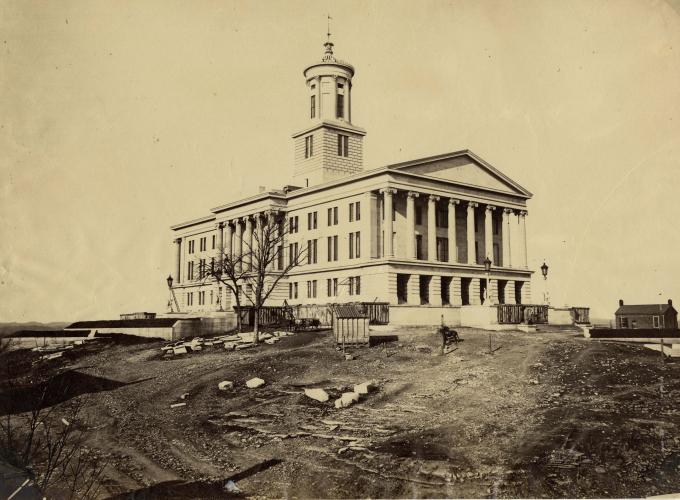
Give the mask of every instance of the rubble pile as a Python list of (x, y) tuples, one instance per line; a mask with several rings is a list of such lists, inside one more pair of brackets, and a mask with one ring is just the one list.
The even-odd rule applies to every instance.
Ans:
[[(223, 349), (227, 351), (238, 351), (255, 347), (259, 345), (254, 343), (254, 332), (246, 332), (218, 336), (207, 339), (200, 337), (195, 337), (189, 341), (182, 340), (169, 343), (161, 347), (161, 351), (165, 357), (173, 357), (173, 356), (199, 352), (205, 349)], [(283, 338), (294, 335), (294, 332), (279, 331), (275, 331), (270, 333), (260, 332), (258, 341), (270, 345), (276, 344)]]

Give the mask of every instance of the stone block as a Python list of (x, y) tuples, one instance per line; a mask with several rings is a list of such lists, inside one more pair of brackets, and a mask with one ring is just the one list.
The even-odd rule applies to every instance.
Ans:
[(175, 408), (182, 407), (186, 406), (186, 403), (175, 403), (170, 405), (170, 408)]
[(257, 388), (262, 386), (266, 383), (263, 379), (259, 378), (255, 378), (251, 379), (246, 382), (246, 386), (249, 388)]
[(372, 391), (375, 387), (373, 383), (369, 381), (356, 385), (354, 387), (354, 393), (361, 395), (367, 394)]
[(316, 400), (320, 402), (327, 402), (329, 399), (329, 395), (325, 390), (316, 388), (318, 389), (305, 389), (305, 395), (310, 398)]
[(186, 347), (182, 346), (178, 347), (174, 347), (173, 350), (173, 354), (177, 355), (180, 354), (187, 354), (188, 351), (187, 351)]
[(218, 385), (218, 389), (222, 391), (226, 391), (232, 389), (234, 385), (232, 381), (228, 381), (227, 380), (220, 382)]

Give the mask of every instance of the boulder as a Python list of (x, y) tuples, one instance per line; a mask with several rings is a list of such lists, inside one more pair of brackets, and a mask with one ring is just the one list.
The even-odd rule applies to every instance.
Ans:
[(305, 395), (310, 398), (316, 400), (320, 402), (327, 402), (329, 399), (329, 395), (325, 390), (316, 388), (318, 389), (305, 389)]
[(226, 391), (232, 389), (234, 385), (232, 381), (228, 381), (227, 380), (220, 382), (218, 385), (218, 389), (222, 391)]
[(354, 360), (355, 359), (353, 355), (349, 354), (345, 354), (345, 360), (350, 361), (350, 360)]
[(265, 384), (265, 382), (263, 379), (259, 378), (255, 378), (251, 379), (246, 382), (246, 386), (249, 388), (257, 388)]
[(223, 345), (225, 350), (229, 350), (227, 351), (233, 350), (235, 349), (237, 344), (229, 342), (230, 343), (224, 343)]
[(368, 381), (361, 384), (355, 385), (353, 389), (354, 389), (354, 393), (361, 395), (367, 394), (373, 390), (374, 390), (375, 386), (372, 382)]
[(355, 403), (359, 401), (359, 394), (352, 392), (343, 393), (341, 397), (335, 401), (335, 408), (343, 408), (348, 407)]

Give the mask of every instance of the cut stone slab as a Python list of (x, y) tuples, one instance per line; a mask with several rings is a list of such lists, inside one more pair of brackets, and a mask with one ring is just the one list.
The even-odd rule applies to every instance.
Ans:
[(343, 408), (348, 407), (355, 403), (359, 401), (359, 394), (352, 392), (343, 393), (341, 397), (335, 401), (335, 408)]
[(329, 395), (325, 390), (316, 388), (318, 389), (305, 389), (305, 395), (310, 398), (316, 400), (320, 402), (327, 402), (329, 399)]
[(350, 361), (350, 360), (354, 360), (355, 359), (353, 355), (349, 354), (345, 354), (345, 360)]
[(250, 348), (255, 347), (255, 345), (251, 343), (242, 343), (237, 345), (234, 347), (238, 350), (241, 350)]
[(354, 389), (354, 393), (361, 395), (367, 394), (372, 391), (375, 387), (373, 383), (369, 381), (368, 381), (361, 384), (355, 385), (353, 389)]
[(186, 347), (182, 346), (178, 347), (174, 347), (173, 350), (173, 354), (177, 355), (180, 354), (187, 354), (188, 351), (187, 351)]
[(186, 406), (186, 403), (175, 403), (170, 405), (170, 408), (176, 408)]
[(236, 348), (237, 344), (233, 343), (224, 343), (224, 349), (227, 350), (233, 350)]
[(277, 343), (279, 340), (279, 338), (275, 337), (271, 338), (269, 338), (264, 340), (265, 343), (271, 345)]
[(222, 391), (226, 391), (232, 389), (234, 385), (232, 381), (228, 381), (227, 380), (220, 382), (218, 385), (218, 389)]
[(259, 378), (255, 378), (251, 379), (246, 382), (246, 386), (249, 388), (257, 388), (265, 384), (265, 382), (263, 379)]

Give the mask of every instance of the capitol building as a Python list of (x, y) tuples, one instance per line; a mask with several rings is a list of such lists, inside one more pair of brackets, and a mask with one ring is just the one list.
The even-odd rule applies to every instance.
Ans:
[(220, 284), (199, 279), (195, 262), (208, 262), (224, 253), (242, 252), (258, 226), (272, 217), (290, 224), (283, 249), (305, 248), (305, 258), (277, 286), (266, 304), (319, 304), (353, 302), (389, 302), (391, 322), (439, 322), (441, 317), (452, 324), (465, 323), (465, 309), (486, 305), (531, 303), (530, 279), (533, 272), (528, 269), (526, 233), (527, 203), (532, 194), (475, 153), (466, 149), (390, 165), (363, 165), (363, 139), (367, 131), (352, 122), (353, 66), (335, 56), (333, 43), (327, 41), (323, 58), (308, 65), (303, 72), (308, 106), (300, 112), (308, 116), (307, 126), (292, 134), (294, 156), (291, 183), (281, 189), (264, 191), (209, 209), (204, 217), (172, 225), (174, 263), (172, 288), (181, 312), (207, 315), (219, 310), (231, 310), (235, 299)]

